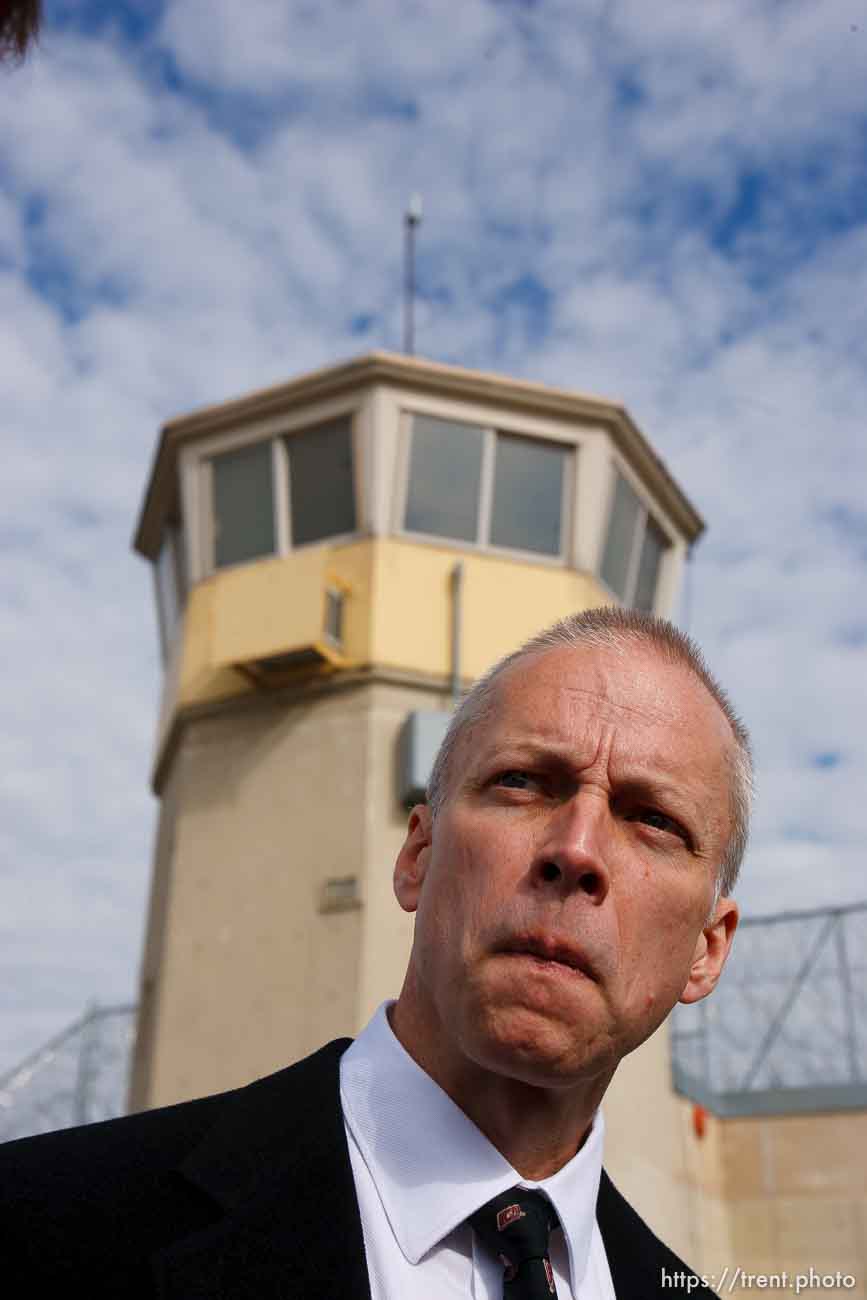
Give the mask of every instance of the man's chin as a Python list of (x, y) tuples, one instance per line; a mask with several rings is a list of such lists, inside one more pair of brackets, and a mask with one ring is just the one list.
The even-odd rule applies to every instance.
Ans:
[(561, 1088), (575, 1086), (583, 1080), (613, 1073), (617, 1063), (609, 1037), (600, 1028), (584, 1022), (577, 1031), (574, 1024), (565, 1023), (547, 1012), (520, 1004), (498, 1008), (479, 1020), (474, 1055), (478, 1064), (491, 1071), (536, 1087)]

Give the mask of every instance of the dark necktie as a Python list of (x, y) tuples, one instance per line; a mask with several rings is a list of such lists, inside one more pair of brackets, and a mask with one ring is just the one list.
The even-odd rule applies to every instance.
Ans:
[(468, 1221), (483, 1244), (497, 1256), (504, 1267), (503, 1300), (549, 1300), (557, 1295), (549, 1255), (549, 1234), (559, 1221), (553, 1206), (541, 1192), (515, 1187), (494, 1198), (469, 1217)]

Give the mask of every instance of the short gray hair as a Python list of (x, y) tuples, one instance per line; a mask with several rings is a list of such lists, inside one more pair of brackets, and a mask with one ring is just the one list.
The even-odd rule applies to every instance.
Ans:
[(748, 733), (724, 690), (711, 673), (697, 644), (667, 620), (629, 609), (611, 606), (582, 611), (565, 617), (495, 663), (473, 686), (455, 711), (434, 763), (425, 794), (435, 821), (447, 797), (457, 750), (466, 738), (493, 713), (499, 681), (504, 672), (526, 657), (557, 648), (611, 648), (622, 651), (636, 645), (647, 646), (667, 662), (685, 667), (701, 682), (721, 709), (731, 728), (734, 744), (730, 776), (730, 794), (732, 829), (724, 856), (718, 868), (714, 904), (720, 896), (732, 893), (747, 846), (754, 785), (752, 756)]

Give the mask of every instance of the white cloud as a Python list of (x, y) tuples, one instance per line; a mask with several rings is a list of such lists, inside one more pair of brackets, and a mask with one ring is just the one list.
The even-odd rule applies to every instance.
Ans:
[(391, 98), (412, 91), (420, 80), (444, 75), (456, 65), (468, 68), (481, 57), (486, 44), (496, 37), (501, 26), (494, 8), (473, 2), (445, 14), (435, 0), (369, 0), (364, 5), (345, 0), (330, 9), (301, 0), (278, 6), (259, 0), (243, 10), (223, 0), (213, 5), (204, 0), (185, 0), (168, 6), (160, 35), (184, 71), (205, 84), (248, 96), (281, 96), (299, 86), (318, 98), (327, 95), (341, 103), (372, 82)]

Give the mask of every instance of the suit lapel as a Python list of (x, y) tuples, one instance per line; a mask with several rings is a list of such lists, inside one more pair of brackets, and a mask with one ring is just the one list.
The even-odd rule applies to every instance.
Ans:
[(229, 1095), (217, 1123), (181, 1167), (178, 1173), (223, 1208), (225, 1217), (216, 1224), (157, 1253), (153, 1263), (164, 1300), (271, 1299), (309, 1294), (326, 1299), (370, 1298), (361, 1224), (342, 1116), (339, 1091), (339, 1059), (351, 1040), (336, 1041), (298, 1064)]
[(616, 1189), (603, 1168), (597, 1202), (597, 1221), (605, 1248), (617, 1300), (632, 1300), (636, 1297), (653, 1297), (657, 1295), (660, 1277), (653, 1248), (657, 1239)]
[[(597, 1219), (618, 1300), (652, 1300), (657, 1297), (675, 1300), (679, 1297), (688, 1297), (692, 1300), (713, 1300), (716, 1294), (702, 1283), (692, 1272), (651, 1230), (614, 1186), (603, 1169), (597, 1202)], [(664, 1287), (662, 1281), (664, 1267), (670, 1276)]]

